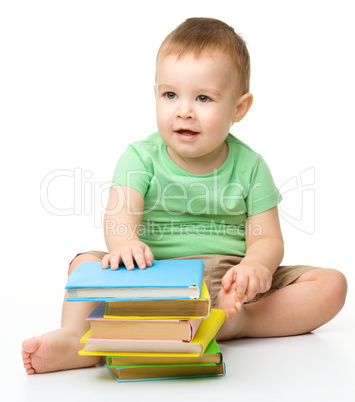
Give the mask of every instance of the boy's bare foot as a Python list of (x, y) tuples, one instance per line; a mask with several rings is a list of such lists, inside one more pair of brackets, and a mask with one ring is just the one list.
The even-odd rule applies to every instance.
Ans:
[(222, 287), (218, 295), (217, 304), (216, 308), (221, 309), (226, 313), (226, 319), (224, 323), (219, 331), (216, 336), (216, 340), (223, 340), (239, 338), (244, 336), (242, 333), (242, 329), (246, 322), (245, 319), (245, 309), (241, 303), (235, 303), (235, 290), (237, 284), (233, 283), (230, 289), (226, 292)]
[(69, 369), (93, 366), (99, 362), (100, 356), (82, 356), (78, 355), (78, 351), (84, 347), (80, 342), (80, 336), (66, 328), (61, 329), (47, 333), (41, 336), (31, 338), (23, 342), (22, 346), (23, 348), (22, 352), (23, 364), (26, 370), (27, 374), (43, 373)]
[(241, 309), (242, 305), (241, 303), (236, 303), (235, 301), (235, 297), (236, 283), (233, 283), (230, 289), (226, 292), (222, 287), (218, 295), (217, 303), (217, 307), (218, 309), (222, 309), (226, 314), (226, 322), (234, 317), (235, 317), (239, 310)]

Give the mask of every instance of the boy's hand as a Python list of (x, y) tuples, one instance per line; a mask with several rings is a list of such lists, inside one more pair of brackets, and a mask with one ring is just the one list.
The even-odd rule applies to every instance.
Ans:
[(270, 289), (272, 281), (272, 275), (269, 269), (267, 269), (264, 265), (257, 263), (245, 261), (241, 263), (229, 269), (222, 279), (222, 285), (225, 291), (228, 291), (234, 282), (236, 283), (235, 299), (236, 305), (236, 309), (239, 310), (241, 304), (250, 300), (258, 293), (264, 293)]
[(117, 270), (120, 262), (121, 260), (129, 271), (134, 269), (134, 259), (140, 269), (144, 269), (147, 266), (151, 266), (154, 258), (152, 253), (149, 247), (143, 242), (134, 240), (135, 241), (130, 241), (120, 247), (120, 248), (113, 250), (102, 259), (102, 268), (107, 269), (111, 265), (111, 270)]

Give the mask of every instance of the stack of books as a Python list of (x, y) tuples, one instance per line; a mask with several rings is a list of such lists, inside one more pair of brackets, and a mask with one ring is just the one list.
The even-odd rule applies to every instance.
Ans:
[(203, 260), (164, 260), (153, 262), (152, 266), (142, 270), (135, 268), (132, 272), (122, 268), (115, 270), (101, 268), (101, 263), (82, 263), (71, 275), (67, 283), (68, 301), (100, 301), (98, 305), (87, 318), (91, 328), (83, 337), (81, 341), (85, 346), (78, 354), (102, 356), (104, 365), (117, 382), (214, 376), (221, 376), (225, 374), (225, 365), (217, 343), (214, 337), (225, 320), (225, 314), (222, 310), (212, 309), (207, 287), (203, 279)]

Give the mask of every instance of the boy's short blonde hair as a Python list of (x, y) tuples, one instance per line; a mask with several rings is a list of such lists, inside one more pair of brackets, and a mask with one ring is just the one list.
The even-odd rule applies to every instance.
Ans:
[(232, 27), (219, 20), (211, 18), (189, 18), (169, 34), (162, 43), (158, 52), (157, 59), (171, 55), (175, 55), (179, 58), (190, 53), (194, 54), (197, 58), (201, 56), (206, 52), (212, 52), (216, 51), (229, 57), (237, 72), (239, 88), (242, 94), (249, 92), (250, 72), (250, 56), (245, 42), (240, 35), (238, 35)]

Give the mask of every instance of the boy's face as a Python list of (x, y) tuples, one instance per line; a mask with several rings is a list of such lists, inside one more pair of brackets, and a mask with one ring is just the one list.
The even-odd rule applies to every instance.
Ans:
[(236, 74), (229, 62), (217, 53), (215, 57), (203, 56), (197, 59), (192, 55), (188, 54), (179, 59), (174, 55), (164, 57), (157, 61), (156, 104), (158, 130), (167, 147), (169, 154), (181, 167), (180, 160), (196, 165), (205, 163), (209, 160), (209, 165), (219, 167), (225, 160), (228, 148), (225, 140), (234, 121), (239, 121), (237, 113), (239, 101), (237, 79)]

